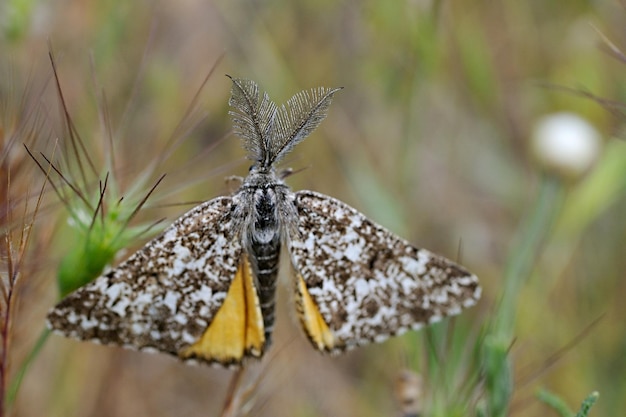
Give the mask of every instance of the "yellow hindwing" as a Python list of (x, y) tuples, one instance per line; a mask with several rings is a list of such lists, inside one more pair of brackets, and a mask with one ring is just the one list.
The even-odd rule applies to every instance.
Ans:
[(334, 336), (328, 325), (322, 316), (316, 304), (312, 298), (301, 275), (297, 275), (297, 295), (298, 299), (296, 301), (299, 307), (300, 320), (309, 338), (315, 347), (322, 351), (327, 351), (332, 349), (336, 346), (336, 341)]
[(253, 282), (250, 264), (246, 256), (244, 256), (239, 266), (222, 305), (217, 312), (212, 321), (201, 337), (193, 344), (179, 352), (182, 358), (195, 357), (224, 364), (241, 362), (244, 356), (253, 356), (258, 357), (262, 355), (265, 341), (263, 319), (256, 290)]

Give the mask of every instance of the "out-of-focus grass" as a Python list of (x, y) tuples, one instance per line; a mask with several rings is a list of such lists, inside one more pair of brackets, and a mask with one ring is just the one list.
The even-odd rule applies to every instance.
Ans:
[[(548, 87), (561, 84), (625, 103), (624, 65), (601, 51), (595, 26), (619, 46), (626, 46), (623, 30), (626, 12), (614, 1), (451, 2), (418, 0), (391, 2), (260, 2), (196, 1), (153, 4), (110, 0), (106, 2), (27, 2), (18, 20), (7, 21), (13, 0), (0, 7), (0, 57), (24, 77), (1, 77), (2, 85), (51, 76), (46, 63), (48, 38), (53, 43), (70, 112), (94, 157), (106, 153), (107, 136), (99, 121), (98, 100), (104, 91), (122, 176), (120, 186), (127, 187), (168, 142), (209, 67), (224, 51), (226, 56), (202, 96), (202, 107), (209, 115), (159, 168), (168, 173), (160, 198), (167, 203), (207, 199), (226, 191), (221, 176), (245, 173), (244, 153), (234, 137), (221, 141), (230, 129), (227, 113), (229, 82), (221, 73), (254, 79), (279, 102), (305, 87), (343, 86), (321, 128), (288, 158), (288, 166), (308, 169), (288, 179), (295, 189), (310, 188), (338, 197), (415, 243), (461, 261), (478, 274), (486, 292), (480, 304), (453, 322), (461, 335), (437, 347), (445, 362), (460, 363), (426, 384), (425, 401), (432, 404), (454, 396), (436, 383), (463, 380), (464, 366), (477, 356), (458, 347), (476, 338), (479, 327), (489, 319), (501, 291), (504, 264), (517, 226), (529, 211), (539, 183), (538, 170), (528, 156), (527, 144), (533, 122), (548, 111), (574, 110), (594, 123), (607, 137), (606, 154), (586, 179), (568, 189), (555, 229), (519, 295), (511, 356), (515, 385), (511, 415), (545, 415), (548, 411), (533, 395), (539, 385), (559, 395), (573, 410), (591, 390), (602, 394), (592, 412), (608, 416), (625, 409), (624, 303), (626, 262), (623, 255), (626, 233), (623, 141), (611, 138), (620, 131), (622, 120), (589, 99)], [(213, 415), (220, 409), (230, 372), (184, 366), (165, 358), (53, 338), (32, 367), (15, 406), (16, 415)], [(288, 305), (281, 310), (273, 353), (258, 387), (255, 415), (392, 415), (395, 409), (392, 393), (394, 377), (406, 365), (427, 376), (432, 362), (422, 344), (427, 331), (359, 350), (340, 358), (325, 358), (312, 351), (288, 317), (294, 311)], [(50, 290), (46, 300), (25, 292), (16, 314), (35, 305), (40, 315), (19, 321), (14, 352), (28, 351), (43, 324), (44, 307), (54, 302), (55, 262), (66, 252), (67, 229), (57, 227), (56, 246), (32, 259), (50, 271), (42, 281)], [(66, 140), (52, 88), (41, 97), (53, 136)], [(546, 360), (603, 313), (603, 320), (548, 370)], [(173, 219), (187, 207), (148, 208), (139, 220)], [(64, 213), (51, 195), (40, 221), (49, 225), (64, 221)], [(439, 338), (442, 326), (427, 333)], [(51, 142), (36, 150), (51, 151)], [(34, 231), (49, 234), (48, 225)], [(16, 97), (0, 97), (9, 103)]]

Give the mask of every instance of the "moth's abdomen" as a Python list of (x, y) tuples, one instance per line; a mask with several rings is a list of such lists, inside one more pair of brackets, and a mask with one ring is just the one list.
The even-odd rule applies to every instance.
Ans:
[(267, 244), (259, 245), (252, 244), (252, 249), (253, 266), (258, 284), (258, 294), (264, 323), (266, 344), (271, 343), (271, 335), (274, 323), (274, 314), (276, 285), (279, 262), (280, 246), (280, 238)]
[(276, 285), (279, 263), (281, 244), (280, 224), (277, 215), (277, 200), (275, 190), (269, 187), (256, 190), (254, 196), (255, 212), (254, 225), (251, 231), (250, 242), (250, 250), (253, 269), (258, 283), (258, 294), (264, 323), (266, 344), (271, 343), (271, 334), (273, 329)]

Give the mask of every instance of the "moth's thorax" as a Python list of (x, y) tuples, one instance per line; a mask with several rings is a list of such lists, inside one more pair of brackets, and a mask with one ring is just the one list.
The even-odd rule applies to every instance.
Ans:
[(252, 166), (249, 174), (245, 179), (241, 187), (233, 197), (236, 207), (244, 220), (240, 230), (248, 244), (267, 244), (281, 239), (285, 224), (285, 215), (292, 212), (288, 206), (294, 205), (289, 197), (291, 193), (288, 187), (273, 169), (260, 169)]
[(253, 240), (258, 243), (267, 243), (273, 240), (280, 235), (280, 228), (277, 210), (278, 205), (277, 196), (275, 189), (268, 187), (266, 188), (259, 188), (254, 191), (253, 200), (253, 204), (255, 212), (252, 234)]

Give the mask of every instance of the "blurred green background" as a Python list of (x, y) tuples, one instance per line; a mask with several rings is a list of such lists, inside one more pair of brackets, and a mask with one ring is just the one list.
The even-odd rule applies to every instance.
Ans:
[[(626, 179), (626, 154), (619, 106), (609, 107), (585, 96), (586, 92), (619, 103), (626, 102), (625, 64), (608, 53), (606, 39), (626, 49), (626, 9), (617, 0), (443, 1), (412, 0), (386, 1), (147, 1), (5, 0), (0, 5), (0, 84), (12, 93), (3, 105), (19, 103), (23, 94), (39, 107), (42, 139), (36, 148), (50, 155), (57, 137), (62, 151), (68, 147), (48, 58), (48, 43), (55, 52), (62, 89), (73, 120), (95, 161), (103, 162), (108, 144), (106, 125), (111, 127), (118, 178), (124, 191), (164, 152), (171, 151), (152, 173), (152, 183), (162, 172), (168, 175), (139, 219), (150, 221), (166, 216), (169, 222), (193, 205), (176, 203), (205, 200), (229, 191), (223, 177), (246, 174), (248, 165), (237, 139), (231, 136), (227, 102), (231, 83), (223, 74), (256, 80), (278, 103), (300, 90), (318, 86), (341, 87), (322, 126), (290, 155), (283, 165), (304, 170), (288, 179), (294, 189), (312, 189), (339, 198), (416, 244), (460, 261), (480, 277), (485, 293), (478, 306), (464, 313), (456, 323), (472, 335), (489, 318), (501, 290), (503, 266), (514, 234), (535, 197), (540, 171), (527, 150), (535, 120), (554, 111), (575, 111), (593, 123), (606, 140), (604, 153), (588, 177), (569, 185), (562, 213), (520, 297), (515, 342), (511, 350), (517, 384), (510, 413), (516, 416), (552, 415), (534, 396), (538, 387), (549, 388), (575, 408), (588, 393), (598, 389), (601, 398), (591, 415), (623, 415), (626, 411)], [(161, 355), (150, 355), (52, 337), (28, 374), (13, 410), (15, 416), (184, 416), (217, 415), (223, 403), (231, 371), (184, 365)], [(282, 288), (276, 341), (262, 367), (251, 415), (278, 416), (391, 416), (399, 413), (394, 398), (394, 380), (402, 368), (421, 364), (413, 356), (420, 336), (412, 335), (333, 358), (318, 355), (299, 332), (286, 283)], [(36, 229), (41, 250), (31, 256), (37, 272), (25, 278), (15, 320), (10, 363), (14, 371), (42, 329), (45, 312), (56, 300), (55, 271), (59, 258), (72, 248), (64, 226), (66, 213), (51, 192)], [(208, 71), (216, 67), (191, 114), (187, 109)], [(564, 352), (560, 352), (601, 315), (602, 319)]]

